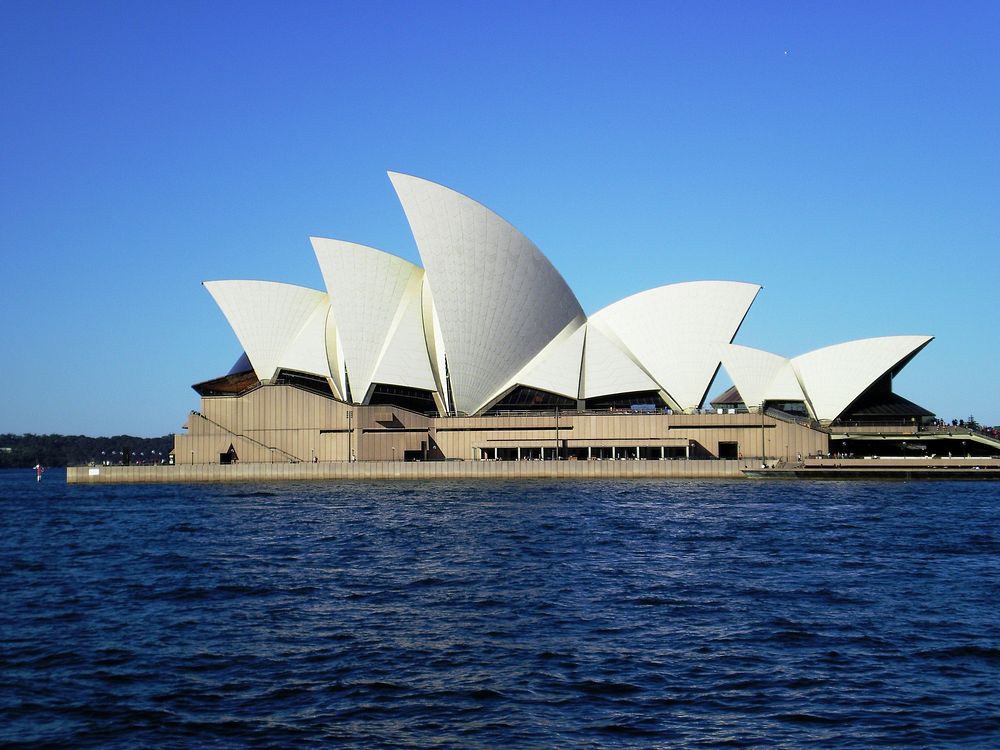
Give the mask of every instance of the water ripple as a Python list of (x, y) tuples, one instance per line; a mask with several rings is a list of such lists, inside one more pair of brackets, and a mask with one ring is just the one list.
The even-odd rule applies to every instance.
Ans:
[(359, 748), (632, 747), (1000, 747), (1000, 626), (995, 604), (1000, 593), (1000, 487), (992, 483), (506, 482), (352, 483), (163, 487), (85, 487), (35, 482), (31, 472), (0, 472), (0, 671), (0, 745), (15, 747), (355, 747)]

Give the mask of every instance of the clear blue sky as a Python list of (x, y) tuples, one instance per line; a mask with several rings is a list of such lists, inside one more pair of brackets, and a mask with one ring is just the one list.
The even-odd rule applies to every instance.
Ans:
[(259, 278), (323, 287), (307, 238), (315, 234), (367, 243), (418, 262), (416, 248), (384, 171), (399, 170), (440, 182), (480, 200), (526, 232), (561, 271), (588, 312), (646, 288), (679, 281), (722, 278), (763, 284), (736, 342), (788, 355), (858, 337), (929, 333), (938, 337), (898, 377), (895, 390), (947, 418), (969, 416), (1000, 424), (998, 283), (1000, 279), (1000, 3), (378, 3), (45, 3), (8, 0), (0, 5), (0, 358), (0, 431), (158, 435), (177, 431), (198, 400), (190, 384), (225, 373), (242, 350), (200, 281), (223, 278)]

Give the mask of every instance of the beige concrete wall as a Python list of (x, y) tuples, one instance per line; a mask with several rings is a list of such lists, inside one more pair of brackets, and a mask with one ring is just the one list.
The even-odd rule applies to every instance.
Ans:
[(273, 463), (223, 465), (215, 464), (159, 466), (68, 467), (67, 483), (82, 484), (220, 482), (260, 482), (292, 480), (368, 480), (501, 479), (632, 479), (653, 478), (676, 479), (725, 479), (742, 478), (741, 461), (669, 461), (448, 461), (430, 462), (374, 461), (285, 464)]
[(407, 452), (437, 445), (446, 459), (478, 460), (480, 448), (517, 446), (555, 448), (558, 440), (573, 446), (690, 446), (692, 457), (717, 458), (721, 441), (736, 443), (738, 453), (748, 460), (765, 456), (770, 462), (828, 451), (828, 434), (801, 425), (758, 414), (724, 414), (682, 415), (621, 413), (530, 416), (432, 418), (389, 406), (352, 406), (289, 386), (264, 386), (240, 397), (203, 397), (201, 411), (189, 416), (186, 433), (176, 436), (174, 453), (176, 464), (219, 464), (219, 456), (233, 446), (242, 464), (347, 461), (352, 454), (360, 461), (401, 461)]
[[(746, 459), (765, 456), (770, 460), (793, 459), (799, 454), (804, 456), (828, 449), (828, 441), (825, 433), (800, 425), (757, 415), (688, 415), (632, 414), (582, 415), (560, 415), (558, 437), (574, 447), (589, 444), (596, 446), (681, 446), (693, 443), (691, 456), (718, 457), (720, 442), (736, 442), (738, 452)], [(517, 444), (553, 447), (557, 445), (557, 432), (554, 416), (509, 418), (489, 417), (434, 420), (433, 434), (446, 456), (465, 459), (477, 456), (476, 448), (501, 447)]]
[(359, 409), (329, 398), (324, 398), (290, 386), (264, 386), (240, 397), (203, 397), (201, 411), (188, 416), (186, 432), (175, 436), (175, 461), (179, 464), (219, 463), (219, 453), (225, 453), (232, 443), (242, 463), (286, 463), (294, 460), (299, 462), (345, 460), (349, 454), (348, 447), (357, 452), (355, 441), (361, 430), (353, 417), (359, 417)]
[[(679, 460), (675, 461), (497, 461), (396, 462), (388, 461), (220, 465), (216, 464), (159, 466), (68, 467), (67, 483), (78, 484), (180, 483), (197, 482), (265, 482), (291, 480), (337, 481), (380, 480), (489, 479), (503, 480), (536, 479), (732, 479), (744, 477), (742, 470), (748, 461)], [(1000, 471), (1000, 459), (863, 459), (843, 460), (827, 459), (803, 461), (806, 469), (873, 469), (905, 471), (924, 469), (964, 469), (974, 476), (977, 467), (984, 471)]]

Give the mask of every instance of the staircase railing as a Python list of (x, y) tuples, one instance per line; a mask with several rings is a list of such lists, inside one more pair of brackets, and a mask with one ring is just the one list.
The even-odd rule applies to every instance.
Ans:
[(830, 430), (821, 426), (817, 421), (805, 416), (799, 417), (772, 407), (765, 408), (765, 415), (785, 422), (805, 426), (820, 431), (829, 433)]

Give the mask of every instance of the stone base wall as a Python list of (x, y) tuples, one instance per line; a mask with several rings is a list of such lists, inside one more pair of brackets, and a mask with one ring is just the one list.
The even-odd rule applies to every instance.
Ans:
[(686, 479), (743, 479), (742, 469), (747, 462), (734, 460), (679, 460), (641, 461), (474, 461), (400, 462), (382, 461), (298, 463), (242, 463), (230, 465), (206, 464), (163, 466), (108, 466), (67, 468), (67, 482), (73, 484), (180, 483), (194, 482), (264, 482), (294, 480), (421, 480), (448, 479), (628, 479), (651, 478)]

